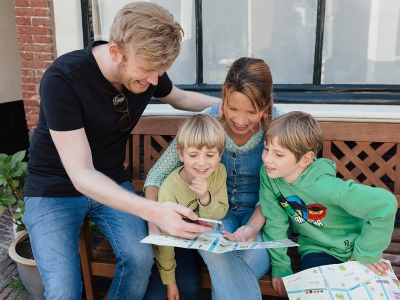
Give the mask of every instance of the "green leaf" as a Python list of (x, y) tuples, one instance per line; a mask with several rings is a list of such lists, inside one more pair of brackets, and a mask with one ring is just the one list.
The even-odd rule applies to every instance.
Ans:
[(18, 200), (17, 203), (17, 205), (21, 210), (23, 213), (25, 206), (25, 202), (22, 200)]
[(5, 209), (3, 205), (0, 203), (0, 216), (2, 216), (4, 212)]
[(6, 184), (7, 182), (7, 178), (1, 177), (0, 178), (0, 186), (2, 186)]
[(0, 161), (4, 160), (7, 156), (8, 158), (8, 155), (3, 153), (0, 153)]
[(16, 153), (12, 156), (12, 160), (16, 162), (20, 162), (24, 159), (26, 151), (24, 150), (22, 151), (20, 151)]
[(8, 206), (16, 204), (17, 201), (16, 200), (14, 196), (10, 194), (5, 194), (0, 200), (0, 201), (3, 205), (7, 205)]
[(25, 225), (21, 224), (16, 227), (16, 232), (18, 232), (22, 231), (26, 229)]
[(11, 181), (11, 185), (13, 188), (17, 188), (19, 185), (19, 180), (13, 180)]
[(18, 220), (23, 216), (23, 212), (15, 212), (13, 216), (14, 219), (17, 220)]
[(11, 177), (15, 178), (16, 177), (21, 177), (19, 176), (23, 175), (23, 170), (18, 170), (20, 169), (16, 170), (11, 174)]

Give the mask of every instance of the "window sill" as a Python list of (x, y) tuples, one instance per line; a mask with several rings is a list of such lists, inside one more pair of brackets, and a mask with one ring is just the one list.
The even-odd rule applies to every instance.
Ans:
[[(400, 106), (394, 105), (341, 105), (319, 104), (277, 104), (277, 106), (287, 112), (297, 110), (303, 111), (309, 113), (320, 121), (331, 121), (362, 122), (391, 123), (400, 123)], [(166, 104), (149, 104), (143, 114), (144, 117), (149, 116), (184, 116), (193, 114), (193, 112), (189, 112), (177, 110)]]

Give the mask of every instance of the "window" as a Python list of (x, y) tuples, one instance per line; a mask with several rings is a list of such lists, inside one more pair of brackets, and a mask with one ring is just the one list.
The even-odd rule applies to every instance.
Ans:
[[(200, 0), (152, 0), (168, 9), (182, 26), (185, 32), (180, 55), (168, 73), (176, 85), (182, 88), (210, 93), (219, 93), (229, 65), (232, 61), (242, 56), (253, 56), (264, 59), (270, 66), (274, 80), (275, 99), (279, 102), (324, 103), (343, 103), (400, 104), (400, 2), (395, 0)], [(133, 0), (82, 0), (83, 19), (87, 21), (87, 45), (91, 39), (107, 40), (109, 28), (118, 9)]]

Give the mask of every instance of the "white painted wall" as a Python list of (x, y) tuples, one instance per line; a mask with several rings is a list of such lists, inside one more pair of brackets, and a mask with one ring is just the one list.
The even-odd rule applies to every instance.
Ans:
[(54, 18), (55, 26), (56, 52), (56, 56), (59, 56), (68, 52), (79, 49), (83, 49), (83, 41), (81, 7), (81, 0), (53, 0)]
[(21, 67), (18, 46), (14, 8), (14, 1), (8, 0), (0, 2), (0, 82), (0, 103), (10, 102), (22, 99), (21, 76), (20, 71)]

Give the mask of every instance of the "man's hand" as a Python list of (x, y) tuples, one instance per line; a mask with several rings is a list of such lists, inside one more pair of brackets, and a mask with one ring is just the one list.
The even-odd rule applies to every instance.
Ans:
[(225, 231), (223, 231), (224, 237), (225, 237), (230, 240), (236, 242), (254, 242), (254, 240), (257, 234), (257, 229), (250, 225), (244, 225), (246, 226), (242, 226), (235, 231), (234, 233), (230, 233)]
[(281, 295), (287, 297), (287, 293), (283, 283), (282, 277), (278, 277), (272, 276), (272, 286), (275, 291)]
[(178, 288), (176, 283), (172, 284), (168, 284), (166, 285), (167, 297), (168, 300), (178, 300), (180, 299), (179, 292)]
[(154, 223), (152, 222), (148, 222), (148, 230), (149, 234), (158, 234), (162, 232), (160, 228)]
[[(365, 266), (378, 275), (380, 274), (387, 275), (386, 269), (387, 270), (391, 269), (390, 268), (389, 264), (386, 264), (384, 261), (380, 260), (376, 262), (371, 264), (365, 264)], [(351, 258), (347, 261), (355, 261), (353, 260), (355, 259)]]
[(175, 236), (181, 237), (189, 239), (193, 239), (203, 232), (207, 232), (213, 229), (210, 227), (187, 222), (183, 220), (183, 215), (193, 220), (197, 220), (198, 216), (190, 209), (181, 205), (175, 203), (169, 202), (164, 202), (164, 203), (149, 201), (152, 206), (151, 213), (146, 219), (153, 222), (163, 231)]

